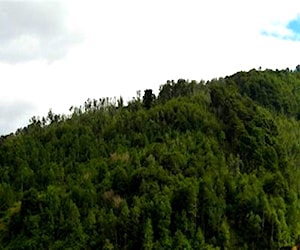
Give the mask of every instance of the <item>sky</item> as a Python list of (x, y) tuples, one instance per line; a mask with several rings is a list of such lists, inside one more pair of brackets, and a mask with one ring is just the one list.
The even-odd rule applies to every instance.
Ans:
[(104, 97), (123, 97), (125, 101), (132, 99), (138, 90), (152, 89), (157, 94), (159, 87), (167, 81), (181, 78), (198, 81), (227, 76), (240, 71), (247, 71), (254, 68), (283, 69), (287, 68), (294, 69), (300, 62), (300, 0), (294, 0), (185, 0), (91, 0), (25, 1), (0, 1), (0, 135), (5, 135), (27, 125), (30, 118), (34, 116), (45, 117), (49, 110), (59, 114), (68, 114), (70, 106), (81, 106), (87, 98), (98, 99)]

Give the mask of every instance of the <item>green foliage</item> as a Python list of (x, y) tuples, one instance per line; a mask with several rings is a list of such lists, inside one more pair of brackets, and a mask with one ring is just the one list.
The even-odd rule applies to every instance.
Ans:
[(157, 99), (150, 88), (145, 91), (143, 97), (138, 93), (136, 98), (125, 104), (122, 98), (118, 100), (106, 98), (86, 101), (82, 107), (69, 109), (73, 112), (68, 116), (54, 114), (51, 110), (45, 118), (33, 117), (28, 126), (12, 134), (0, 137), (0, 244), (3, 249), (222, 249), (277, 249), (282, 246), (297, 244), (300, 237), (300, 183), (299, 155), (300, 117), (300, 71), (261, 71), (251, 70), (205, 83), (180, 79), (176, 82), (170, 81), (161, 86)]

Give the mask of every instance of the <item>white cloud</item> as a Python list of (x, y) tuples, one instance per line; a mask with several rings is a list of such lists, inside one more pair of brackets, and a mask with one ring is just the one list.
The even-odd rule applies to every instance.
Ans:
[[(174, 0), (157, 0), (147, 1), (135, 0), (87, 1), (68, 0), (55, 3), (58, 7), (50, 7), (42, 1), (36, 10), (13, 10), (21, 16), (17, 18), (10, 17), (5, 19), (0, 10), (0, 42), (5, 49), (6, 56), (0, 53), (1, 57), (10, 62), (25, 61), (29, 59), (44, 59), (55, 62), (49, 65), (44, 61), (37, 60), (16, 65), (0, 64), (2, 88), (0, 99), (7, 97), (14, 101), (25, 100), (32, 104), (37, 115), (46, 115), (50, 107), (57, 113), (66, 112), (71, 105), (80, 105), (88, 98), (99, 98), (105, 96), (123, 96), (127, 99), (135, 95), (136, 91), (151, 88), (156, 92), (160, 85), (171, 79), (185, 78), (198, 80), (229, 75), (241, 70), (249, 70), (253, 68), (292, 68), (299, 64), (299, 42), (279, 39), (262, 35), (262, 32), (276, 32), (282, 35), (289, 35), (286, 25), (291, 20), (296, 17), (300, 9), (300, 2), (295, 0), (256, 1), (220, 0), (203, 1), (189, 0), (184, 1)], [(70, 47), (78, 40), (72, 36), (79, 29), (86, 39), (75, 47)], [(17, 27), (19, 30), (5, 28)], [(20, 123), (25, 120), (20, 116)], [(28, 17), (30, 11), (32, 17)]]
[(2, 99), (0, 102), (0, 135), (7, 134), (11, 132), (16, 130), (16, 126), (18, 127), (22, 127), (26, 125), (28, 121), (28, 116), (33, 113), (36, 112), (35, 107), (30, 102), (22, 100), (21, 99), (16, 101), (11, 101), (8, 99)]
[(66, 55), (69, 47), (79, 42), (82, 38), (79, 34), (73, 33), (68, 30), (65, 22), (66, 14), (62, 4), (59, 2), (50, 1), (46, 2), (28, 1), (0, 1), (0, 61), (10, 63), (14, 63), (25, 62), (33, 60), (43, 60), (51, 62), (61, 58)]

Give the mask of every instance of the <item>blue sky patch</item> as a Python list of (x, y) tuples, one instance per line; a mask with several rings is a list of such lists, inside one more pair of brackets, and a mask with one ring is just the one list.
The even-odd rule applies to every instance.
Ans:
[(287, 28), (293, 32), (296, 36), (299, 36), (300, 34), (300, 16), (297, 16), (297, 18), (293, 20), (292, 20), (288, 23)]
[(275, 31), (266, 31), (268, 30), (261, 31), (261, 35), (266, 36), (277, 38), (282, 40), (299, 41), (300, 41), (300, 15), (297, 16), (297, 17), (289, 21), (286, 26), (282, 27), (281, 29), (283, 28), (288, 31), (289, 31), (288, 33), (284, 34), (278, 30), (275, 29)]

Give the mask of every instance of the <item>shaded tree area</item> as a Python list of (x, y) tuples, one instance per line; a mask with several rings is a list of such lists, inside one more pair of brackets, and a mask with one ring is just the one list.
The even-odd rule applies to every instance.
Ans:
[(300, 234), (300, 216), (299, 203), (300, 187), (299, 125), (300, 78), (299, 71), (281, 70), (251, 71), (205, 82), (199, 82), (180, 79), (176, 82), (170, 81), (160, 87), (157, 98), (149, 88), (125, 105), (122, 98), (92, 100), (88, 99), (82, 107), (71, 107), (69, 116), (54, 114), (51, 110), (45, 118), (33, 117), (28, 126), (14, 133), (0, 138), (0, 245), (5, 249), (222, 249), (277, 249), (282, 246), (297, 244)]

